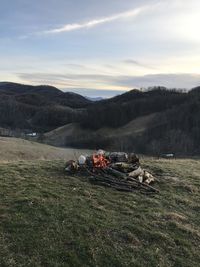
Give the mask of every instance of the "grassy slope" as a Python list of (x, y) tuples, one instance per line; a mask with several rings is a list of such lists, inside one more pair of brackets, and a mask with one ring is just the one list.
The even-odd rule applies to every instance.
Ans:
[(172, 266), (183, 267), (199, 267), (200, 257), (199, 251), (200, 241), (200, 199), (199, 195), (200, 177), (200, 161), (194, 160), (157, 160), (145, 159), (144, 164), (156, 174), (159, 180), (156, 185), (161, 191), (160, 195), (150, 196), (143, 195), (137, 192), (133, 193), (116, 192), (111, 189), (89, 184), (86, 178), (70, 177), (63, 172), (63, 162), (59, 161), (24, 162), (0, 164), (0, 266), (38, 266), (58, 267), (65, 266), (134, 266), (138, 267), (153, 266), (168, 267)]
[[(44, 138), (45, 136), (45, 142), (49, 144), (58, 145), (56, 146), (63, 145), (66, 143), (66, 138), (70, 139), (68, 140), (73, 140), (74, 136), (75, 137), (79, 139), (84, 137), (83, 136), (87, 137), (95, 133), (101, 136), (105, 136), (111, 138), (121, 137), (129, 135), (134, 136), (132, 135), (137, 135), (142, 133), (148, 128), (149, 128), (153, 120), (156, 116), (156, 113), (154, 113), (149, 115), (140, 117), (131, 121), (127, 124), (121, 127), (117, 128), (102, 128), (98, 130), (94, 131), (88, 129), (84, 129), (77, 123), (71, 123), (61, 127), (55, 129), (49, 132), (45, 133)], [(155, 122), (154, 125), (155, 127)]]
[[(148, 127), (149, 129), (153, 120), (156, 116), (156, 113), (154, 113), (149, 115), (139, 117), (131, 121), (127, 124), (121, 127), (115, 129), (105, 128), (99, 130), (98, 133), (103, 135), (104, 134), (108, 135), (110, 137), (119, 137), (128, 135), (137, 136), (137, 135), (143, 133)], [(155, 127), (155, 122), (154, 125)]]
[(71, 123), (60, 127), (59, 127), (51, 131), (44, 134), (45, 142), (49, 144), (54, 144), (52, 145), (60, 146), (65, 145), (66, 141), (66, 139), (72, 139), (76, 136), (79, 135), (77, 136), (83, 135), (83, 134), (88, 136), (89, 134), (90, 136), (91, 132), (90, 130), (84, 130), (76, 123)]
[(14, 138), (0, 137), (0, 162), (3, 161), (7, 161), (28, 160), (34, 160), (38, 159), (41, 160), (45, 160), (66, 159), (64, 160), (75, 159), (79, 155), (84, 152), (85, 153), (89, 152), (84, 150), (58, 148), (51, 146), (18, 138)]

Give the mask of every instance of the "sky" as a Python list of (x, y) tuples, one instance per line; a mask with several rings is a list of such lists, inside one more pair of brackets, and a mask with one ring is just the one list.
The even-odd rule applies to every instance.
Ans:
[(194, 0), (96, 0), (0, 0), (0, 81), (9, 81), (35, 85), (42, 84), (47, 84), (55, 86), (65, 91), (74, 91), (84, 95), (108, 97), (135, 88), (146, 88), (152, 86), (165, 86), (171, 88), (180, 88), (189, 89), (200, 85), (200, 0)]

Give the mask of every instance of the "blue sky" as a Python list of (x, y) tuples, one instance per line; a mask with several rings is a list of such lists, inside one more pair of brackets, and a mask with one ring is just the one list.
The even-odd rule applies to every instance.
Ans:
[(58, 0), (0, 0), (0, 80), (26, 83), (31, 84), (50, 84), (64, 90), (77, 92), (93, 96), (106, 96), (131, 89), (159, 85), (170, 87), (191, 88), (200, 84), (200, 37), (199, 33), (200, 21), (200, 0), (167, 0), (163, 1), (155, 0)]

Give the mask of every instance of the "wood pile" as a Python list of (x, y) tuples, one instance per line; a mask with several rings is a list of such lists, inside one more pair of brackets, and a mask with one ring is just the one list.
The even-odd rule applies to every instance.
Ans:
[(150, 173), (142, 168), (139, 159), (136, 155), (132, 153), (128, 154), (123, 152), (105, 152), (101, 150), (92, 155), (88, 156), (81, 156), (75, 161), (71, 160), (66, 163), (65, 170), (69, 173), (87, 177), (91, 183), (108, 187), (121, 191), (132, 192), (138, 190), (143, 193), (159, 193), (159, 190), (151, 185), (155, 181), (155, 177)]

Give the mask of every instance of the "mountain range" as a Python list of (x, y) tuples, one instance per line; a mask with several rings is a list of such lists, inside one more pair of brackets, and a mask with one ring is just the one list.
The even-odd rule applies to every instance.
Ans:
[(65, 146), (97, 149), (101, 147), (105, 149), (116, 150), (130, 150), (139, 153), (158, 155), (164, 153), (175, 153), (178, 155), (200, 155), (200, 87), (194, 88), (187, 92), (182, 92), (179, 90), (168, 90), (162, 87), (155, 87), (150, 90), (143, 92), (135, 89), (112, 98), (98, 101), (92, 101), (78, 94), (66, 92), (66, 93), (52, 86), (33, 86), (7, 82), (0, 83), (0, 127), (14, 131), (18, 130), (22, 133), (27, 132), (37, 132), (39, 141), (58, 146)]

